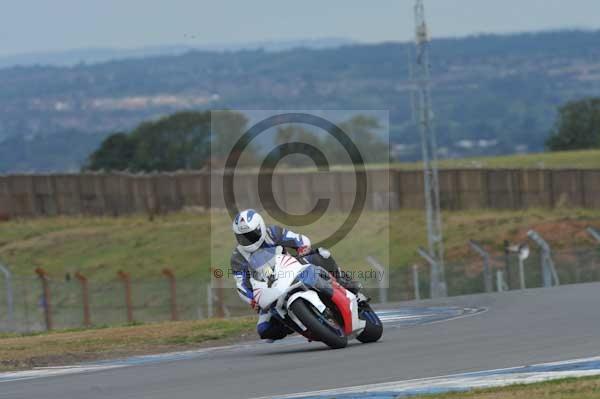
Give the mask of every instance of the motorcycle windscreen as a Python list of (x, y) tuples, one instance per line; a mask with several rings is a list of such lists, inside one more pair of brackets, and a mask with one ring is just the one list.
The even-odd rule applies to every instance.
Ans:
[(276, 248), (264, 248), (260, 249), (253, 253), (249, 261), (251, 275), (255, 280), (264, 282), (268, 281), (269, 277), (274, 273), (276, 258), (277, 253)]

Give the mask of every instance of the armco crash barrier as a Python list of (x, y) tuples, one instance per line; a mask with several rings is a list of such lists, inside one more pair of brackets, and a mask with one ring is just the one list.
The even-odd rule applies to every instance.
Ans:
[[(175, 211), (185, 207), (224, 208), (221, 174), (203, 172), (177, 172), (144, 174), (112, 173), (0, 175), (0, 214), (4, 218), (50, 216), (57, 215), (97, 215), (116, 216), (134, 213), (147, 213), (151, 215)], [(440, 171), (440, 187), (442, 208), (455, 210), (484, 208), (503, 209), (519, 209), (531, 207), (550, 207), (562, 206), (588, 208), (600, 208), (600, 170), (563, 170), (458, 169)], [(311, 173), (276, 173), (273, 178), (274, 198), (281, 207), (293, 213), (309, 212), (314, 206), (316, 198), (330, 199), (329, 209), (343, 211), (351, 209), (354, 200), (355, 180), (353, 170)], [(377, 210), (419, 208), (423, 206), (423, 177), (421, 171), (402, 171), (394, 169), (368, 170), (368, 179), (366, 210)], [(236, 173), (234, 188), (238, 207), (260, 205), (256, 173)]]

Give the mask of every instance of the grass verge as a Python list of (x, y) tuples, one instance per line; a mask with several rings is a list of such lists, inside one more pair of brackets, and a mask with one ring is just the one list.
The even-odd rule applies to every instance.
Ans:
[[(228, 267), (230, 254), (235, 242), (230, 230), (230, 220), (225, 213), (203, 214), (190, 214), (183, 212), (160, 217), (151, 222), (142, 216), (130, 216), (118, 218), (63, 217), (15, 221), (0, 223), (0, 260), (11, 268), (15, 275), (34, 277), (34, 268), (44, 267), (52, 277), (57, 278), (80, 271), (93, 281), (115, 281), (117, 270), (125, 270), (135, 278), (160, 278), (163, 267), (171, 267), (179, 278), (198, 276), (198, 281), (206, 281), (210, 279), (209, 267)], [(502, 240), (516, 242), (526, 240), (526, 232), (534, 227), (553, 245), (554, 250), (582, 245), (593, 246), (595, 242), (584, 232), (587, 225), (600, 226), (600, 210), (559, 209), (552, 210), (534, 209), (519, 211), (482, 210), (443, 213), (444, 219), (445, 244), (449, 261), (475, 257), (465, 243), (470, 239), (477, 239), (498, 255), (502, 254)], [(389, 213), (365, 212), (352, 232), (331, 250), (340, 264), (362, 263), (367, 254), (375, 255), (394, 268), (403, 268), (418, 260), (416, 247), (427, 243), (423, 211), (405, 210)], [(327, 214), (315, 224), (293, 229), (309, 236), (314, 243), (341, 225), (347, 215)]]
[(467, 392), (460, 392), (432, 395), (418, 396), (419, 399), (532, 399), (536, 398), (553, 399), (595, 399), (600, 398), (600, 377), (586, 377), (584, 378), (574, 378), (557, 380), (540, 383), (524, 385), (515, 385), (506, 387), (474, 390)]
[(226, 319), (211, 319), (196, 321), (169, 322), (129, 326), (97, 328), (85, 330), (66, 330), (24, 335), (10, 334), (0, 335), (0, 371), (26, 369), (43, 366), (72, 364), (78, 362), (143, 354), (150, 354), (225, 344), (254, 338), (255, 318), (250, 317)]
[[(443, 159), (439, 160), (439, 167), (442, 169), (478, 169), (482, 168), (499, 169), (596, 169), (600, 168), (600, 150), (583, 150), (567, 151), (491, 156), (468, 157), (455, 159)], [(370, 164), (366, 165), (368, 169), (378, 169), (391, 167), (400, 170), (419, 170), (423, 167), (422, 162), (396, 162), (389, 164)], [(281, 171), (292, 171), (296, 173), (299, 171), (313, 172), (317, 170), (315, 167), (306, 167), (301, 169), (295, 168), (281, 169)], [(344, 165), (332, 165), (331, 170), (352, 170), (352, 166)]]
[[(582, 150), (580, 151), (548, 152), (544, 153), (522, 154), (502, 156), (465, 158), (441, 160), (438, 165), (443, 169), (478, 168), (491, 168), (530, 169), (534, 168), (549, 169), (591, 169), (600, 168), (600, 150)], [(394, 164), (394, 166), (403, 169), (421, 169), (422, 165), (418, 163), (402, 163)]]

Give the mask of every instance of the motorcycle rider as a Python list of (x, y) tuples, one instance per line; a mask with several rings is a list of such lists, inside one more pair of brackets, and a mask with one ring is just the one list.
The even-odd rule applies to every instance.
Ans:
[[(281, 246), (285, 249), (291, 249), (295, 250), (297, 257), (304, 261), (321, 267), (333, 274), (342, 286), (355, 294), (359, 294), (359, 299), (366, 300), (368, 299), (358, 292), (361, 288), (360, 284), (350, 279), (337, 265), (331, 256), (328, 250), (321, 248), (315, 251), (311, 251), (311, 243), (308, 237), (276, 225), (266, 225), (261, 215), (253, 209), (248, 209), (239, 213), (233, 220), (232, 228), (238, 244), (233, 251), (231, 259), (231, 269), (236, 281), (237, 291), (241, 299), (255, 309), (257, 305), (254, 299), (248, 268), (250, 256), (259, 249)], [(271, 313), (266, 310), (259, 309), (259, 318), (257, 324), (257, 331), (261, 339), (278, 340), (293, 332), (293, 331), (276, 319), (271, 319)]]

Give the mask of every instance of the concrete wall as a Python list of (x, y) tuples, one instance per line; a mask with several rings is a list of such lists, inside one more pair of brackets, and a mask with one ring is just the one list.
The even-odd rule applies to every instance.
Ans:
[[(132, 213), (161, 213), (173, 211), (186, 207), (224, 208), (222, 175), (199, 172), (170, 173), (138, 175), (120, 173), (104, 174), (0, 175), (0, 216), (5, 218), (62, 215), (97, 215), (116, 216)], [(600, 208), (600, 170), (538, 170), (474, 169), (468, 170), (440, 170), (441, 201), (443, 208), (454, 210), (483, 208), (504, 209), (518, 209), (530, 207), (554, 207), (559, 206), (589, 208)], [(349, 211), (354, 205), (356, 185), (354, 172), (284, 173), (274, 175), (272, 182), (274, 200), (282, 208), (296, 214), (306, 213), (314, 207), (318, 198), (329, 198), (329, 209)], [(421, 171), (377, 170), (367, 172), (366, 209), (375, 210), (418, 208), (423, 206), (423, 177)], [(236, 174), (234, 181), (234, 194), (239, 207), (273, 206), (262, 192), (262, 200), (258, 188), (258, 176), (250, 173)]]

